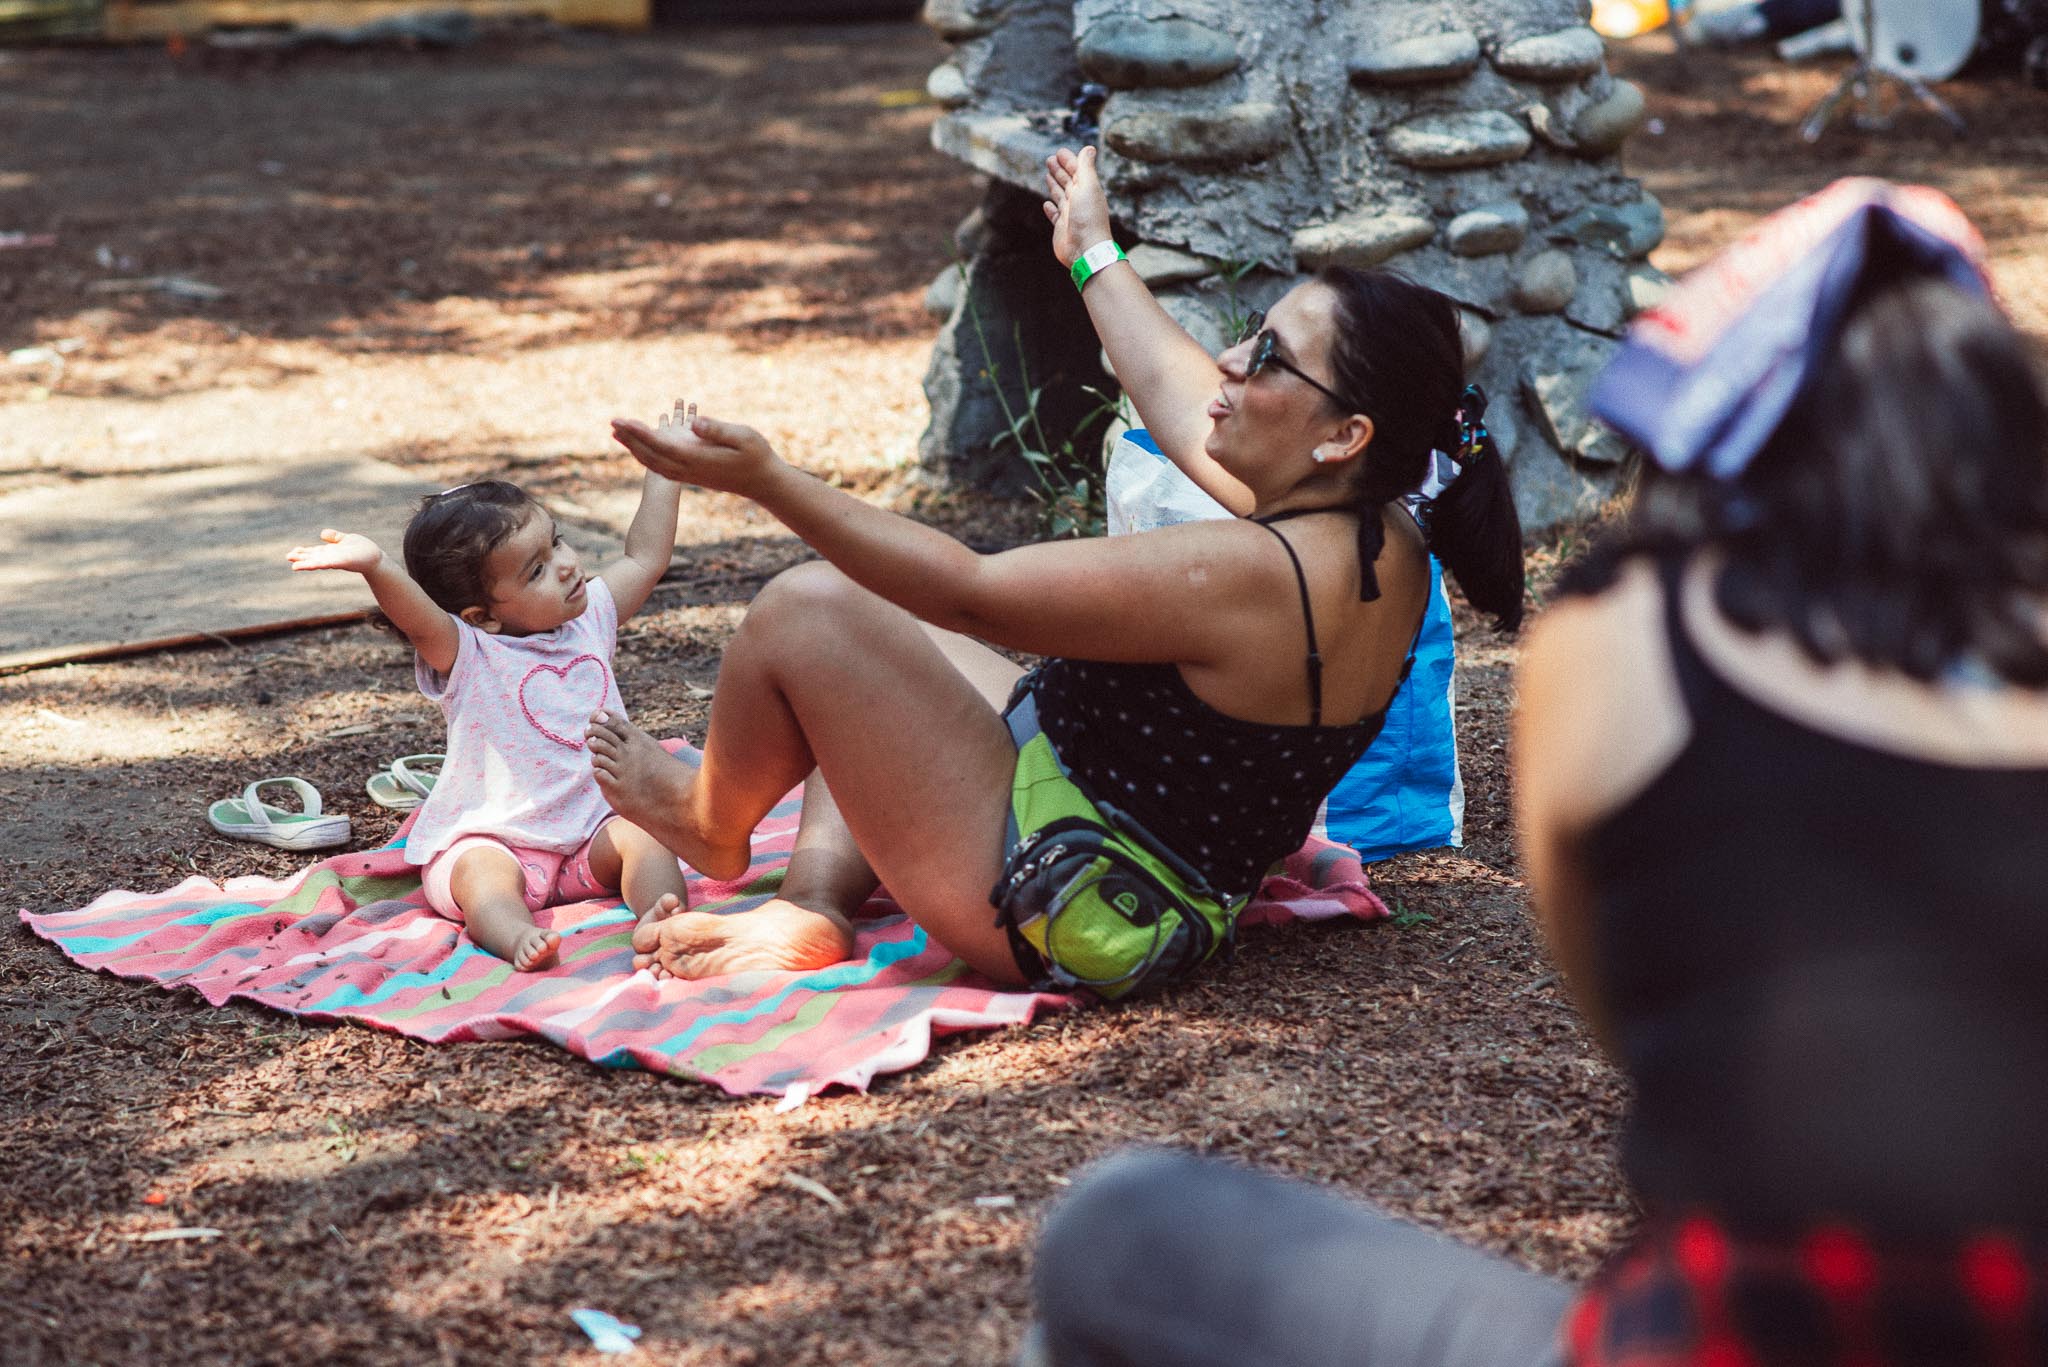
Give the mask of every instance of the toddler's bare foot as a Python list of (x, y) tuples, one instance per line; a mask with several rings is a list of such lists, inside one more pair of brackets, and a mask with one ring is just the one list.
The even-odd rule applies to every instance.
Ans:
[(558, 932), (537, 927), (525, 907), (517, 902), (508, 903), (486, 901), (464, 911), (469, 936), (480, 948), (510, 963), (518, 971), (537, 971), (551, 966), (556, 962), (560, 941)]
[(702, 978), (747, 971), (807, 971), (845, 961), (854, 950), (851, 926), (833, 916), (778, 898), (746, 911), (722, 915), (690, 911), (656, 922), (643, 922), (635, 931), (636, 966), (647, 960), (659, 975)]
[(522, 938), (511, 959), (516, 970), (524, 972), (542, 970), (553, 966), (557, 961), (560, 942), (560, 935), (552, 930), (544, 930), (536, 927)]
[(523, 972), (539, 971), (553, 966), (557, 960), (560, 942), (559, 933), (529, 925), (503, 946), (478, 942), (488, 951), (510, 962), (515, 970)]
[(720, 880), (738, 878), (751, 866), (750, 844), (743, 838), (738, 844), (715, 844), (707, 840), (687, 818), (696, 771), (670, 754), (648, 734), (627, 720), (601, 712), (594, 714), (585, 732), (598, 787), (613, 810), (645, 831), (705, 875)]

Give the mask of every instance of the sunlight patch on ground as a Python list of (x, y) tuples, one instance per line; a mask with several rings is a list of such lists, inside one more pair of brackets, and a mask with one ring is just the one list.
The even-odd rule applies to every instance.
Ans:
[[(756, 53), (744, 54), (716, 50), (706, 44), (683, 50), (676, 57), (677, 64), (722, 80), (734, 80), (752, 75), (760, 70), (765, 54)], [(773, 55), (779, 60), (787, 60), (790, 55), (787, 49), (778, 49)]]
[[(651, 418), (680, 393), (696, 396), (707, 413), (756, 426), (791, 459), (812, 467), (910, 460), (930, 416), (921, 385), (931, 342), (920, 336), (873, 340), (834, 336), (784, 341), (772, 350), (741, 351), (723, 334), (699, 333), (515, 348), (506, 355), (464, 355), (458, 347), (421, 357), (351, 357), (320, 346), (289, 347), (291, 362), (312, 372), (277, 378), (285, 348), (272, 347), (258, 384), (226, 384), (154, 397), (89, 398), (61, 396), (0, 404), (0, 468), (35, 469), (39, 452), (60, 452), (74, 468), (103, 472), (307, 458), (344, 452), (390, 459), (475, 459), (500, 462), (563, 454), (614, 455), (607, 422), (617, 413)], [(829, 378), (829, 393), (858, 395), (859, 403), (818, 405), (821, 374)], [(516, 314), (467, 320), (516, 332), (523, 326)], [(467, 317), (463, 305), (442, 302), (443, 322)]]
[(1671, 235), (1652, 255), (1652, 263), (1671, 276), (1681, 276), (1702, 264), (1761, 218), (1762, 214), (1727, 208), (1716, 208), (1683, 215), (1671, 214)]
[(0, 711), (0, 726), (7, 733), (9, 753), (18, 760), (79, 766), (98, 762), (149, 760), (234, 749), (244, 742), (247, 728), (246, 718), (230, 708), (178, 709), (167, 700), (160, 708), (66, 703), (63, 710), (41, 706)]
[[(802, 304), (803, 290), (814, 286), (818, 276), (849, 263), (873, 257), (873, 251), (836, 242), (797, 243), (780, 239), (741, 238), (689, 248), (683, 258), (596, 272), (563, 272), (550, 277), (541, 293), (565, 307), (619, 309), (663, 303), (666, 296), (708, 281), (721, 292), (709, 309), (721, 323), (732, 324), (762, 319), (805, 319), (816, 311)], [(735, 277), (755, 282), (749, 287), (725, 283)]]
[(336, 1115), (315, 1123), (309, 1132), (295, 1135), (255, 1134), (236, 1139), (193, 1167), (211, 1183), (227, 1179), (289, 1181), (310, 1181), (336, 1176), (358, 1161), (394, 1158), (413, 1151), (420, 1144), (420, 1134), (383, 1125), (371, 1131), (359, 1130), (349, 1118)]

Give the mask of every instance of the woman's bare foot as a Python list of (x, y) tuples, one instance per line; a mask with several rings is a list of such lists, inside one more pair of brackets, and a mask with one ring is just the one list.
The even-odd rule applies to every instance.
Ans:
[(634, 931), (635, 967), (652, 967), (658, 976), (703, 978), (748, 971), (805, 971), (827, 967), (851, 957), (854, 937), (850, 924), (835, 916), (778, 898), (746, 911), (726, 914), (687, 912), (657, 921), (643, 921)]
[(751, 866), (751, 849), (746, 839), (731, 845), (713, 843), (704, 838), (688, 815), (697, 772), (670, 754), (648, 734), (625, 719), (601, 711), (592, 716), (585, 733), (598, 787), (613, 810), (639, 826), (706, 876), (722, 880), (738, 878)]
[[(638, 918), (633, 933), (633, 943), (637, 952), (641, 942), (643, 928), (652, 927), (685, 909), (685, 901), (673, 894), (664, 894), (649, 910)], [(633, 957), (634, 970), (655, 967), (654, 954), (636, 952)], [(649, 937), (649, 943), (655, 943), (659, 932)]]
[(742, 837), (738, 844), (718, 844), (704, 837), (690, 818), (690, 791), (696, 787), (696, 772), (627, 719), (599, 711), (592, 714), (583, 738), (590, 747), (590, 765), (598, 778), (598, 789), (615, 812), (673, 850), (700, 874), (717, 879), (737, 878), (755, 862), (752, 847)]

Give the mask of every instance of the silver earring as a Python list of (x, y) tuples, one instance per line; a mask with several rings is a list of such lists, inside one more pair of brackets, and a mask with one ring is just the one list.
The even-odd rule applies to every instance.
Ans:
[(1320, 448), (1312, 449), (1310, 454), (1312, 461), (1318, 464), (1325, 463), (1329, 458), (1328, 454)]

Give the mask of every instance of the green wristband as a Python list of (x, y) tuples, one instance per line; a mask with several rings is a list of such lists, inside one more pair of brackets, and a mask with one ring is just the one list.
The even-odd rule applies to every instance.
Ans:
[(1096, 244), (1076, 258), (1069, 270), (1077, 291), (1082, 290), (1094, 275), (1118, 261), (1127, 260), (1125, 251), (1111, 239)]

